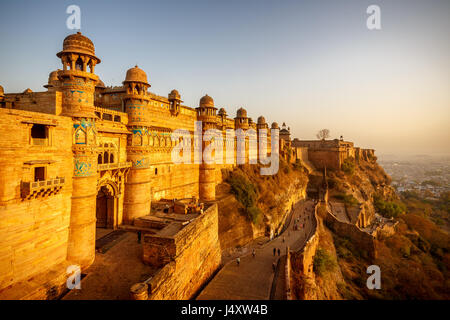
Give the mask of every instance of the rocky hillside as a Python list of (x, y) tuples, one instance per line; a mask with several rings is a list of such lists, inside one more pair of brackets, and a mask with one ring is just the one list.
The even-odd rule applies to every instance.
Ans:
[(306, 171), (299, 163), (291, 164), (281, 161), (279, 170), (276, 175), (265, 176), (261, 175), (259, 165), (246, 165), (238, 166), (231, 170), (223, 170), (222, 174), (224, 182), (218, 185), (216, 189), (219, 207), (219, 234), (222, 250), (244, 245), (250, 241), (261, 236), (270, 235), (271, 229), (274, 233), (281, 228), (293, 203), (305, 197), (308, 179)]
[[(374, 240), (377, 256), (373, 257), (348, 237), (335, 233), (322, 222), (318, 229), (320, 242), (314, 258), (315, 282), (310, 284), (308, 298), (313, 299), (450, 299), (450, 282), (449, 278), (450, 262), (450, 237), (448, 233), (433, 222), (433, 212), (421, 212), (417, 205), (412, 209), (408, 199), (398, 196), (389, 185), (390, 179), (379, 165), (375, 161), (363, 163), (349, 170), (328, 173), (331, 200), (336, 199), (343, 201), (349, 206), (363, 203), (370, 211), (398, 221), (395, 234), (389, 237)], [(366, 272), (369, 265), (379, 265), (381, 272), (381, 290), (369, 290), (365, 284), (369, 276)]]

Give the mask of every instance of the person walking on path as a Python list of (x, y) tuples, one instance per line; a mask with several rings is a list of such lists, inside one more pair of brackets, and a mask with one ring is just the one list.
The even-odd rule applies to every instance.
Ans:
[(239, 256), (236, 260), (237, 264), (238, 267), (240, 264), (240, 259)]
[(252, 251), (252, 255), (254, 259), (255, 258), (256, 252), (254, 248)]
[(276, 263), (274, 262), (273, 261), (272, 266), (273, 272), (275, 272), (276, 268)]
[(273, 254), (275, 257), (276, 253), (276, 248), (274, 246), (273, 250)]

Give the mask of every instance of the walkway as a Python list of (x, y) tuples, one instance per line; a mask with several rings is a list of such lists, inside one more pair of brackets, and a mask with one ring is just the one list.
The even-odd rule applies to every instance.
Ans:
[[(284, 232), (278, 237), (264, 244), (256, 246), (256, 256), (252, 257), (251, 250), (247, 250), (248, 254), (244, 255), (240, 257), (240, 265), (238, 266), (235, 259), (225, 264), (225, 265), (198, 296), (197, 300), (213, 300), (217, 299), (234, 300), (244, 299), (263, 300), (269, 299), (274, 277), (273, 266), (271, 265), (279, 259), (278, 252), (275, 257), (273, 253), (274, 248), (280, 249), (280, 256), (285, 255), (287, 246), (297, 250), (303, 246), (311, 232), (313, 225), (313, 201), (301, 201), (294, 206), (294, 212), (289, 224)], [(303, 224), (306, 226), (294, 232), (293, 225), (298, 218), (300, 220), (299, 224)], [(275, 283), (274, 288), (278, 291), (281, 286), (279, 283)], [(279, 273), (284, 274), (284, 269), (280, 268)], [(280, 296), (279, 292), (274, 295), (276, 299)], [(279, 279), (285, 279), (280, 276)], [(284, 265), (280, 263), (280, 267)]]

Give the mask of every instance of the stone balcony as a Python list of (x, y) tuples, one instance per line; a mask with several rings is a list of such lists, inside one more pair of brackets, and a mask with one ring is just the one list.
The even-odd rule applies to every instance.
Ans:
[(58, 193), (62, 189), (65, 184), (65, 177), (58, 177), (56, 178), (47, 180), (31, 182), (22, 182), (21, 189), (21, 194), (22, 198), (29, 199), (33, 198), (42, 197)]
[(111, 170), (125, 168), (131, 167), (132, 163), (130, 162), (123, 162), (121, 163), (112, 163), (102, 164), (98, 164), (97, 169), (99, 171)]

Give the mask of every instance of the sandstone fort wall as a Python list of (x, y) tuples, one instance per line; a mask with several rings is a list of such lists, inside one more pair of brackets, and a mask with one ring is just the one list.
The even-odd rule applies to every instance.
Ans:
[[(3, 134), (0, 140), (0, 215), (0, 290), (14, 283), (31, 277), (59, 263), (63, 262), (66, 258), (71, 208), (72, 178), (73, 163), (71, 149), (71, 122), (69, 118), (63, 118), (42, 114), (38, 115), (25, 111), (0, 109), (0, 130)], [(50, 146), (35, 145), (30, 141), (28, 133), (33, 123), (51, 123), (50, 134)], [(55, 178), (62, 177), (66, 180), (62, 183), (47, 185), (39, 192), (35, 192), (30, 187), (25, 194), (22, 183), (34, 181), (34, 170), (37, 166), (46, 168), (46, 182), (54, 182)], [(43, 161), (35, 162), (36, 158)]]
[(206, 211), (185, 227), (172, 238), (169, 237), (164, 239), (160, 237), (145, 234), (143, 247), (144, 251), (144, 256), (148, 256), (145, 251), (158, 247), (162, 244), (167, 245), (168, 263), (158, 271), (148, 283), (149, 289), (149, 299), (156, 300), (190, 299), (205, 282), (206, 280), (210, 278), (220, 265), (221, 259), (220, 243), (218, 237), (218, 213), (217, 204), (213, 204)]

